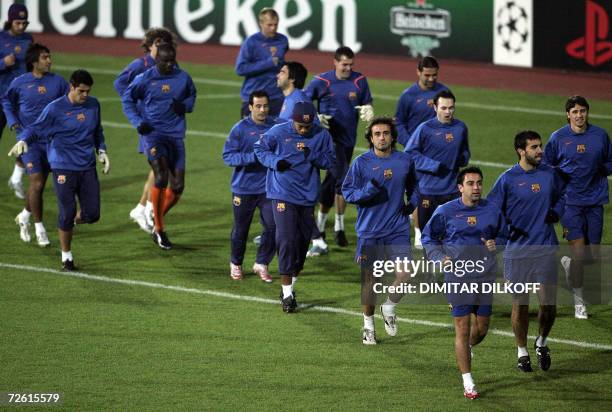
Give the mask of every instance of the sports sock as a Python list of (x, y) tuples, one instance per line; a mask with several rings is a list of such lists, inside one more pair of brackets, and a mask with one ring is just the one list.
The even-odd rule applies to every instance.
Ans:
[(298, 279), (298, 277), (297, 276), (293, 276), (292, 279), (292, 285), (291, 283), (292, 290), (295, 285)]
[(342, 214), (336, 214), (335, 217), (335, 231), (344, 231), (344, 215)]
[(466, 373), (463, 373), (462, 376), (463, 381), (463, 385), (466, 390), (470, 390), (474, 388), (475, 385), (471, 374), (470, 372)]
[(45, 228), (42, 222), (35, 222), (35, 230), (36, 234), (38, 234), (42, 232), (46, 232)]
[(528, 352), (526, 347), (518, 347), (518, 355), (517, 355), (519, 358), (525, 356), (529, 356)]
[(165, 196), (163, 204), (163, 214), (166, 215), (171, 208), (177, 204), (181, 196), (181, 195), (176, 193), (170, 189), (166, 189), (165, 194)]
[(15, 183), (19, 183), (21, 180), (25, 172), (25, 168), (21, 167), (16, 164), (15, 164), (13, 172), (10, 178), (11, 182)]
[(31, 212), (25, 209), (25, 208), (20, 212), (19, 216), (20, 214), (19, 220), (23, 223), (28, 223), (31, 215)]
[(319, 211), (317, 215), (317, 218), (316, 223), (317, 227), (320, 232), (324, 232), (328, 213), (323, 213)]
[(538, 336), (538, 337), (536, 341), (536, 346), (541, 347), (547, 346), (547, 337)]
[(395, 305), (398, 304), (392, 301), (391, 300), (389, 296), (383, 305), (382, 304), (382, 309), (383, 313), (387, 316), (394, 315), (395, 313)]
[(285, 299), (292, 296), (293, 290), (293, 289), (292, 285), (282, 285), (283, 297), (283, 299)]
[(583, 291), (583, 287), (579, 287), (581, 288), (573, 288), (574, 296), (574, 304), (577, 305), (584, 305)]
[(73, 260), (73, 257), (71, 251), (67, 251), (67, 252), (62, 251), (61, 253), (62, 257), (62, 262), (63, 262), (67, 260)]
[(364, 328), (370, 330), (374, 331), (375, 329), (374, 322), (374, 318), (373, 316), (369, 316), (364, 314), (363, 316), (364, 320)]
[(325, 241), (321, 236), (320, 238), (314, 239), (313, 240), (313, 246), (316, 246), (320, 248), (325, 249), (328, 247)]
[(149, 214), (150, 213), (152, 212), (153, 206), (152, 202), (148, 200), (147, 200), (145, 208), (145, 213)]
[(421, 232), (420, 228), (416, 228), (416, 227), (414, 228), (415, 234), (415, 238), (420, 238), (421, 234)]
[(166, 188), (159, 188), (154, 185), (151, 189), (151, 200), (153, 205), (153, 209), (155, 226), (155, 231), (162, 231), (164, 227), (163, 222), (163, 217), (162, 208), (164, 201)]

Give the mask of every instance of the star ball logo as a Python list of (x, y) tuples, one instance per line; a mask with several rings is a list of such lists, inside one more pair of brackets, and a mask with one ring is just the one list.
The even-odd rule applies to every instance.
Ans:
[(517, 4), (513, 1), (509, 1), (497, 11), (497, 25), (496, 30), (501, 39), (503, 48), (509, 52), (520, 53), (529, 37), (529, 18), (525, 9)]
[(577, 59), (581, 59), (591, 66), (598, 66), (612, 60), (612, 42), (606, 40), (609, 33), (609, 17), (605, 9), (600, 5), (591, 0), (587, 0), (585, 13), (586, 17), (585, 26), (585, 35), (570, 42), (566, 47), (566, 53), (571, 57)]
[(390, 9), (390, 31), (395, 34), (403, 36), (400, 43), (404, 46), (408, 47), (411, 55), (414, 58), (431, 54), (431, 50), (440, 47), (441, 44), (439, 39), (450, 37), (451, 33), (451, 13), (447, 10), (437, 8), (432, 4), (428, 4), (426, 0), (416, 0), (415, 2), (409, 3), (405, 6), (395, 6)]

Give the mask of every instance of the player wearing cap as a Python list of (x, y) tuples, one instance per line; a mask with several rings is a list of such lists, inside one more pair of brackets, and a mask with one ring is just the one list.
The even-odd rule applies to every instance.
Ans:
[(294, 107), (291, 121), (273, 127), (265, 133), (255, 145), (255, 153), (259, 161), (268, 168), (266, 183), (266, 196), (273, 201), (274, 220), (276, 225), (276, 237), (279, 271), (282, 283), (281, 299), (284, 312), (294, 312), (297, 307), (294, 291), (294, 285), (303, 267), (314, 224), (313, 208), (316, 202), (320, 181), (319, 170), (333, 167), (335, 159), (331, 136), (327, 130), (318, 127), (313, 123), (317, 113), (311, 102), (297, 102)]

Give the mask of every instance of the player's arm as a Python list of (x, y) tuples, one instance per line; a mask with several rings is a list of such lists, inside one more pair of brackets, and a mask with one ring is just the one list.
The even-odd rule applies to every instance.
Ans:
[(8, 125), (11, 130), (16, 130), (16, 128), (21, 128), (21, 126), (18, 115), (19, 92), (15, 84), (15, 79), (11, 84), (2, 99), (2, 109), (5, 115)]
[(368, 175), (361, 169), (359, 160), (355, 160), (351, 165), (342, 185), (342, 194), (347, 202), (362, 206), (366, 206), (371, 204), (375, 198), (379, 196), (382, 191), (386, 192), (386, 190), (381, 182), (377, 181), (374, 177)]
[(43, 110), (36, 120), (33, 123), (22, 129), (21, 133), (18, 134), (17, 140), (26, 142), (29, 145), (36, 141), (42, 140), (53, 135), (56, 131), (56, 126), (55, 117), (56, 115), (52, 109), (51, 103), (49, 103)]
[(403, 93), (400, 97), (397, 105), (395, 117), (398, 133), (398, 142), (405, 147), (410, 137), (408, 133), (408, 127), (409, 109), (411, 101), (407, 93)]
[(609, 137), (606, 132), (605, 136), (604, 149), (603, 153), (604, 153), (603, 163), (601, 169), (602, 173), (606, 176), (612, 175), (612, 143)]
[(417, 128), (408, 141), (405, 147), (405, 152), (411, 156), (415, 164), (416, 170), (427, 173), (437, 174), (441, 166), (440, 162), (426, 156), (423, 152), (421, 145), (422, 136), (425, 123), (421, 123)]
[(134, 72), (131, 67), (133, 65), (129, 64), (121, 73), (118, 74), (113, 83), (113, 85), (119, 96), (121, 97), (127, 88), (134, 77)]
[(96, 124), (94, 132), (95, 146), (96, 150), (106, 152), (107, 148), (105, 142), (105, 138), (102, 124), (101, 123), (101, 107), (98, 101), (96, 99), (97, 111), (97, 115)]
[(553, 167), (558, 166), (559, 162), (556, 140), (554, 133), (545, 145), (543, 154), (542, 159), (543, 164), (548, 164)]
[(471, 157), (468, 138), (468, 130), (466, 125), (463, 132), (462, 146), (461, 153), (462, 154), (460, 154), (458, 166), (459, 168), (467, 166)]
[(246, 41), (241, 47), (235, 65), (235, 70), (238, 75), (243, 77), (254, 76), (268, 71), (278, 66), (278, 57), (276, 62), (272, 55), (264, 59), (256, 60), (255, 55), (251, 52), (252, 48), (258, 46), (251, 44), (253, 42)]
[(254, 152), (245, 152), (241, 150), (241, 139), (242, 135), (237, 124), (232, 129), (224, 145), (222, 156), (224, 162), (227, 166), (234, 167), (251, 165), (257, 163), (256, 157)]
[(185, 99), (181, 102), (185, 105), (185, 113), (192, 113), (194, 108), (197, 95), (197, 91), (192, 79), (190, 76), (187, 76), (187, 86), (186, 84), (187, 95)]
[(406, 178), (405, 187), (405, 191), (407, 203), (404, 213), (411, 214), (418, 205), (420, 201), (420, 197), (417, 188), (418, 185), (417, 180), (416, 172), (413, 161), (411, 162), (409, 168)]
[[(261, 135), (259, 140), (254, 145), (254, 151), (258, 161), (266, 167), (275, 170), (279, 170), (279, 162), (283, 161), (286, 162), (288, 161), (282, 156), (276, 154), (275, 150), (278, 144), (276, 140), (276, 136), (271, 134), (266, 133)], [(286, 171), (286, 168), (282, 169)], [(291, 166), (290, 163), (288, 168)]]
[(427, 253), (428, 259), (432, 261), (443, 261), (447, 255), (444, 250), (443, 243), (446, 236), (446, 216), (438, 210), (436, 210), (431, 218), (426, 225), (422, 232), (421, 242)]
[(144, 98), (145, 90), (146, 86), (142, 74), (135, 78), (133, 82), (129, 85), (121, 97), (121, 100), (124, 113), (131, 124), (138, 129), (144, 121), (137, 107), (137, 102)]
[(328, 170), (334, 167), (336, 161), (335, 152), (331, 136), (326, 129), (321, 129), (320, 133), (324, 136), (319, 142), (318, 146), (307, 155), (306, 158), (308, 160), (319, 169)]

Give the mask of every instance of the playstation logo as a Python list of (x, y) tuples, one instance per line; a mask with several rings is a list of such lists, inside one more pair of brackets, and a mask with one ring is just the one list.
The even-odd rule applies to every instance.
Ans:
[(603, 7), (591, 0), (586, 0), (586, 22), (585, 33), (583, 37), (578, 38), (567, 44), (566, 49), (567, 54), (573, 58), (585, 60), (588, 65), (595, 66), (601, 65), (612, 59), (612, 42), (606, 40), (608, 36), (609, 26), (609, 17), (606, 11)]

